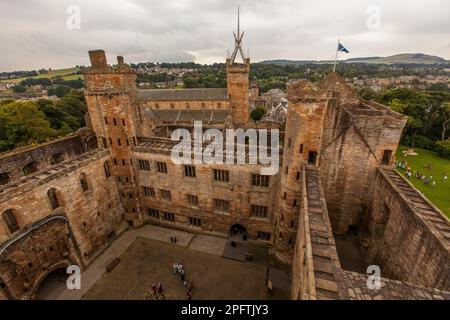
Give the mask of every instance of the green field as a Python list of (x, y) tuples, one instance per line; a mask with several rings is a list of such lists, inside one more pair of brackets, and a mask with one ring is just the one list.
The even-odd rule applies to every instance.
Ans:
[(80, 68), (78, 67), (74, 67), (72, 68), (60, 69), (50, 70), (48, 73), (44, 74), (45, 73), (32, 77), (27, 77), (12, 79), (5, 80), (1, 80), (0, 82), (6, 82), (19, 83), (23, 80), (27, 79), (28, 78), (50, 78), (61, 77), (65, 80), (73, 80), (79, 78), (83, 78), (83, 76), (82, 75), (74, 74), (80, 70)]
[[(417, 171), (421, 174), (429, 177), (431, 175), (436, 182), (436, 186), (432, 188), (431, 183), (427, 185), (420, 179), (415, 178), (414, 174), (409, 180), (412, 184), (426, 196), (429, 200), (449, 217), (450, 217), (450, 179), (445, 184), (442, 179), (444, 171), (450, 177), (450, 160), (444, 159), (440, 157), (435, 153), (430, 151), (418, 148), (414, 148), (414, 151), (419, 154), (416, 156), (410, 156), (404, 157), (401, 151), (408, 149), (406, 146), (399, 146), (396, 157), (396, 159), (400, 161), (405, 160), (411, 168), (412, 172)], [(405, 170), (397, 169), (402, 175), (405, 175)], [(433, 167), (432, 169), (424, 168), (430, 163)]]

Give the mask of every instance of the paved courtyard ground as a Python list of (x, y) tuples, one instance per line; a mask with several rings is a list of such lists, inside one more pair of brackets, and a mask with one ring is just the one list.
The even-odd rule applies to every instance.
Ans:
[[(275, 290), (274, 295), (268, 295), (265, 286), (267, 267), (262, 264), (236, 261), (224, 258), (219, 255), (194, 250), (181, 246), (141, 237), (137, 237), (131, 244), (120, 256), (121, 262), (111, 273), (106, 272), (87, 292), (82, 299), (144, 299), (145, 293), (153, 283), (160, 282), (168, 299), (186, 299), (186, 291), (180, 278), (172, 274), (170, 266), (173, 262), (181, 263), (186, 271), (186, 279), (194, 283), (193, 299), (268, 299), (272, 298), (289, 299), (289, 292), (285, 290)], [(194, 247), (198, 247), (200, 242), (196, 240)]]

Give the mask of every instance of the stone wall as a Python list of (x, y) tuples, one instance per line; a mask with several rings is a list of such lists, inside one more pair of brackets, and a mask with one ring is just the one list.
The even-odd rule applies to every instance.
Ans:
[[(444, 236), (450, 229), (450, 222), (438, 210), (434, 210), (431, 204), (410, 186), (409, 188), (393, 170), (378, 170), (370, 190), (371, 199), (365, 213), (366, 217), (363, 241), (366, 245), (367, 255), (370, 264), (378, 264), (381, 268), (382, 276), (403, 281), (407, 281), (418, 285), (448, 290), (450, 289), (450, 275), (449, 270), (450, 262), (449, 239)], [(396, 185), (396, 179), (400, 183), (400, 187)], [(412, 201), (418, 202), (417, 206)]]
[(302, 177), (301, 173), (302, 169), (309, 161), (310, 152), (315, 154), (311, 164), (315, 165), (320, 162), (319, 151), (321, 147), (323, 125), (330, 95), (326, 92), (320, 92), (311, 84), (307, 82), (300, 82), (288, 87), (288, 94), (289, 106), (284, 138), (283, 159), (280, 175), (280, 192), (278, 196), (280, 200), (280, 204), (278, 210), (276, 240), (275, 244), (277, 257), (281, 260), (290, 263), (293, 257), (295, 240), (297, 229), (297, 223), (299, 219), (299, 210), (302, 197)]
[(361, 213), (364, 205), (368, 200), (368, 190), (373, 180), (378, 166), (382, 164), (384, 149), (392, 153), (387, 164), (392, 163), (406, 118), (397, 116), (394, 112), (384, 113), (372, 109), (368, 110), (358, 105), (345, 108), (339, 105), (334, 105), (328, 113), (331, 118), (327, 118), (325, 135), (327, 140), (321, 151), (321, 157), (320, 166), (323, 185), (334, 231), (341, 234), (347, 233), (349, 227), (360, 225)]
[[(277, 180), (277, 175), (269, 177), (269, 187), (258, 187), (252, 185), (252, 173), (259, 173), (260, 165), (212, 165), (205, 164), (195, 165), (196, 177), (185, 177), (184, 165), (174, 165), (169, 155), (159, 154), (134, 150), (133, 154), (141, 202), (144, 219), (150, 223), (161, 224), (171, 227), (228, 236), (232, 225), (239, 224), (246, 228), (251, 240), (256, 240), (258, 230), (272, 234), (269, 243), (273, 241)], [(251, 204), (268, 207), (268, 218), (259, 218), (251, 215)], [(229, 211), (221, 213), (215, 210), (213, 199), (221, 199), (229, 201)], [(229, 172), (229, 182), (214, 181), (214, 174), (213, 169), (225, 170)], [(150, 165), (150, 171), (140, 170), (138, 166), (139, 160), (148, 160)], [(175, 213), (175, 222), (168, 222), (163, 219), (163, 212)], [(155, 192), (155, 197), (145, 196), (142, 186), (152, 187)], [(157, 161), (166, 163), (167, 173), (157, 172)], [(189, 217), (201, 219), (201, 227), (193, 226), (189, 224)], [(198, 206), (193, 205), (188, 202), (187, 195), (196, 195), (198, 199)], [(159, 218), (155, 218), (148, 215), (148, 208), (159, 210)], [(165, 200), (161, 195), (161, 190), (167, 190), (171, 192), (171, 200)]]
[[(10, 182), (24, 176), (23, 168), (30, 163), (35, 163), (35, 170), (38, 171), (45, 169), (58, 162), (63, 161), (75, 156), (96, 148), (96, 141), (91, 139), (90, 135), (83, 135), (76, 133), (54, 141), (36, 146), (29, 146), (2, 153), (0, 155), (0, 174), (7, 174)], [(9, 181), (4, 180), (4, 183), (0, 182), (0, 184), (5, 184)]]
[[(19, 267), (21, 275), (3, 278), (8, 272), (2, 268), (0, 276), (8, 288), (11, 288), (12, 296), (20, 298), (32, 297), (37, 285), (37, 281), (50, 272), (53, 264), (57, 264), (63, 261), (67, 264), (74, 263), (83, 267), (91, 263), (95, 258), (115, 237), (115, 233), (123, 220), (123, 209), (114, 177), (105, 177), (104, 163), (110, 159), (106, 151), (94, 151), (74, 159), (67, 161), (35, 174), (29, 179), (17, 180), (15, 188), (5, 188), (0, 194), (0, 212), (4, 212), (8, 209), (12, 210), (20, 229), (11, 233), (3, 218), (0, 223), (0, 242), (1, 246), (0, 263), (6, 270), (11, 270), (11, 263)], [(57, 227), (46, 224), (37, 228), (37, 224), (54, 215), (68, 220)], [(55, 190), (58, 204), (53, 210), (48, 194), (50, 189)], [(86, 178), (88, 189), (84, 191), (80, 183), (82, 175)], [(22, 235), (26, 231), (26, 238)]]

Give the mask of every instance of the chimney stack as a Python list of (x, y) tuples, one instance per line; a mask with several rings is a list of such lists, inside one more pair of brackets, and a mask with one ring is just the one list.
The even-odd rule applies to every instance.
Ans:
[(89, 50), (89, 55), (92, 67), (97, 68), (102, 68), (107, 67), (107, 62), (105, 52), (104, 50), (91, 50), (90, 52)]
[(123, 67), (124, 65), (124, 60), (123, 56), (117, 56), (117, 60), (118, 64), (119, 67)]

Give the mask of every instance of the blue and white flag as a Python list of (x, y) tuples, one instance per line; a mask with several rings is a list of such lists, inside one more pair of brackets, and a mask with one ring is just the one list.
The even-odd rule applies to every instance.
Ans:
[(339, 41), (338, 43), (338, 51), (341, 52), (349, 53), (349, 52)]

